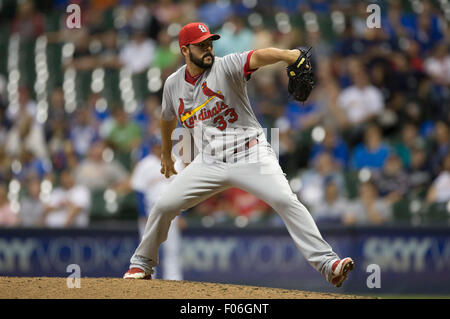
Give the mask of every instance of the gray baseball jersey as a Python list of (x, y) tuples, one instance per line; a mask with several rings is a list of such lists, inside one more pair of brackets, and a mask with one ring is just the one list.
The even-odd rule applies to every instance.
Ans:
[(247, 80), (249, 75), (253, 70), (249, 70), (248, 61), (253, 51), (232, 54), (221, 57), (216, 57), (213, 66), (203, 72), (194, 84), (186, 80), (186, 65), (180, 68), (167, 79), (164, 88), (162, 106), (162, 119), (171, 120), (177, 117), (184, 127), (188, 129), (194, 138), (194, 142), (198, 150), (206, 155), (210, 155), (221, 161), (224, 155), (230, 156), (236, 148), (241, 148), (247, 142), (263, 134), (263, 130), (252, 109), (247, 93)]

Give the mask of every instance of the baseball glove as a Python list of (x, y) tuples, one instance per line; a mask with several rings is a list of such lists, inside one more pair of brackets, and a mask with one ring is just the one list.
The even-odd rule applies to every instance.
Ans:
[(288, 88), (288, 92), (292, 95), (295, 100), (302, 102), (306, 101), (310, 94), (315, 84), (315, 79), (311, 63), (311, 55), (309, 52), (311, 49), (311, 47), (307, 50), (303, 48), (299, 48), (300, 54), (297, 60), (293, 63), (287, 66), (287, 74), (289, 78)]

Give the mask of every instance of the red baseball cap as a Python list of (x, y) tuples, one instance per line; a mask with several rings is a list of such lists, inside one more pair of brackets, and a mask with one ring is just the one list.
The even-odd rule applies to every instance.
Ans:
[(211, 37), (213, 40), (217, 40), (221, 37), (216, 34), (211, 34), (209, 30), (204, 23), (195, 22), (194, 23), (190, 23), (182, 27), (182, 29), (180, 30), (178, 39), (180, 48), (184, 45), (193, 44), (199, 43)]

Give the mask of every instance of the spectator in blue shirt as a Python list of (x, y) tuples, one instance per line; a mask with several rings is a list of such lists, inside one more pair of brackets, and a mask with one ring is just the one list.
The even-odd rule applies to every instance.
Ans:
[(161, 106), (161, 102), (160, 98), (156, 95), (151, 95), (147, 97), (142, 108), (132, 117), (132, 120), (138, 124), (141, 128), (143, 133), (151, 123), (154, 118), (158, 117), (158, 111)]
[(217, 56), (224, 56), (231, 53), (247, 51), (253, 49), (254, 34), (252, 30), (245, 26), (245, 22), (241, 18), (236, 16), (232, 16), (223, 26), (218, 32), (220, 34), (221, 38), (214, 43), (214, 49)]
[(443, 35), (440, 26), (439, 18), (430, 14), (424, 12), (419, 15), (415, 16), (414, 27), (414, 38), (420, 45), (421, 50), (422, 54), (425, 54), (435, 46), (435, 44), (443, 38)]
[(87, 152), (92, 144), (99, 136), (88, 108), (84, 107), (79, 109), (76, 117), (76, 121), (72, 127), (70, 133), (70, 139), (72, 140), (75, 150), (76, 154), (80, 156), (84, 156)]
[(441, 170), (441, 162), (450, 151), (450, 130), (448, 125), (445, 120), (438, 120), (435, 124), (433, 134), (430, 139), (431, 154), (429, 154), (432, 171), (434, 176), (438, 175)]
[(285, 108), (284, 116), (288, 119), (290, 123), (290, 127), (295, 130), (306, 130), (311, 128), (315, 125), (319, 123), (321, 118), (320, 109), (314, 101), (306, 101), (303, 105), (296, 101), (293, 100), (288, 102)]
[(365, 167), (371, 169), (376, 170), (380, 170), (383, 166), (385, 161), (389, 154), (389, 149), (387, 145), (383, 142), (382, 137), (382, 133), (380, 128), (377, 124), (373, 123), (366, 127), (364, 134), (364, 141), (360, 144), (355, 147), (352, 157), (352, 168), (356, 169), (360, 169)]
[(219, 26), (223, 24), (227, 18), (233, 14), (233, 6), (229, 3), (217, 1), (207, 1), (199, 6), (197, 10), (197, 14), (200, 20), (207, 24), (212, 29)]
[(347, 145), (344, 140), (340, 137), (336, 131), (331, 128), (325, 128), (325, 137), (321, 142), (317, 142), (313, 144), (310, 154), (310, 162), (314, 161), (318, 156), (324, 152), (326, 152), (332, 155), (333, 159), (338, 165), (341, 168), (346, 168), (348, 161), (349, 154)]
[(21, 165), (21, 169), (13, 175), (20, 180), (24, 180), (31, 176), (35, 176), (41, 179), (52, 170), (50, 161), (46, 159), (41, 159), (37, 157), (30, 151), (25, 149), (21, 153), (19, 159)]

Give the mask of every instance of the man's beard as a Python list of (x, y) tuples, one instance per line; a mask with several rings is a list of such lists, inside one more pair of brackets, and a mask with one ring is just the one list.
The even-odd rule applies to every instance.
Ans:
[[(192, 52), (189, 49), (189, 53), (190, 61), (200, 68), (205, 69), (212, 67), (213, 64), (215, 59), (214, 55), (213, 55), (209, 52), (205, 54), (202, 58), (198, 59), (197, 58), (193, 56)], [(209, 56), (210, 56), (212, 61), (210, 63), (206, 63), (205, 64), (204, 59)]]

